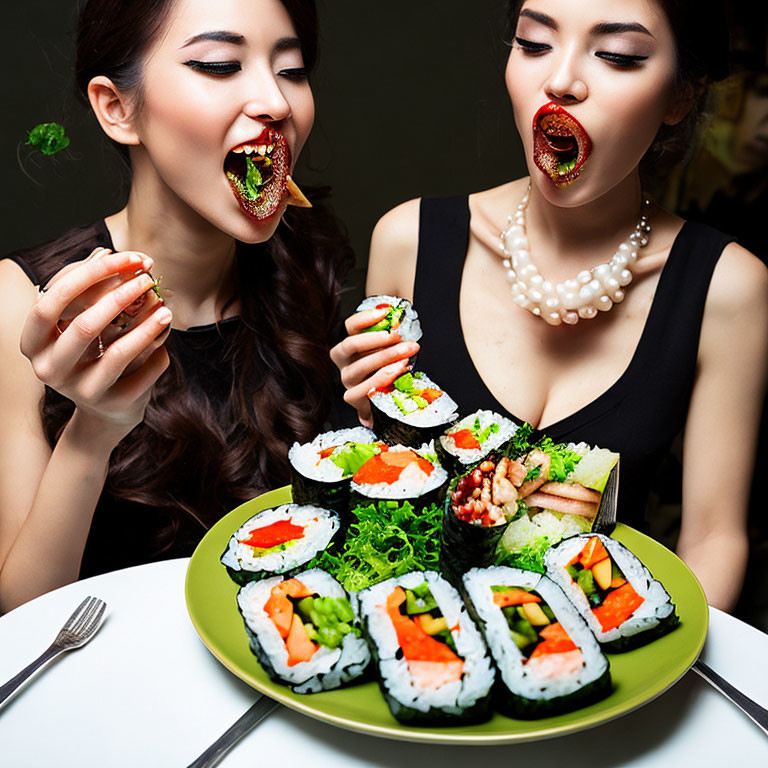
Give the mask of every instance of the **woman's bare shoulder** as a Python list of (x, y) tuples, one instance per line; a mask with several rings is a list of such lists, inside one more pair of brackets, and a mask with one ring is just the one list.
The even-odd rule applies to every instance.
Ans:
[(734, 241), (725, 247), (714, 271), (706, 305), (715, 312), (729, 316), (736, 314), (759, 312), (764, 313), (768, 312), (768, 267), (754, 254)]
[(416, 198), (403, 203), (387, 212), (377, 223), (372, 233), (366, 287), (367, 295), (384, 294), (402, 296), (412, 300), (418, 248), (419, 224), (421, 198)]

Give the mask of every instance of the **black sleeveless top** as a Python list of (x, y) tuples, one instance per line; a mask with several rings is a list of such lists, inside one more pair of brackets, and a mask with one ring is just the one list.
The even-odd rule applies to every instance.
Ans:
[[(161, 509), (116, 498), (105, 487), (95, 509), (81, 565), (80, 578), (157, 560), (189, 556), (206, 531), (206, 526), (190, 513), (181, 512), (177, 530), (169, 529), (170, 519)], [(232, 380), (231, 363), (225, 359), (225, 350), (240, 325), (240, 317), (231, 317), (214, 324), (192, 327), (184, 331), (172, 329), (166, 344), (183, 371), (186, 384), (204, 392), (214, 412), (228, 401)], [(68, 252), (67, 263), (84, 259), (97, 246), (114, 249), (106, 223), (102, 220), (87, 227), (71, 230), (53, 244), (63, 243), (62, 253)], [(43, 262), (38, 257), (42, 247), (13, 253), (7, 257), (19, 265), (35, 285), (45, 284), (50, 277)], [(46, 387), (46, 397), (62, 397)], [(232, 507), (241, 502), (233, 500)]]
[[(621, 452), (618, 514), (620, 521), (644, 530), (644, 512), (653, 476), (685, 422), (696, 369), (700, 331), (707, 292), (715, 266), (724, 247), (734, 239), (703, 224), (686, 222), (676, 239), (661, 274), (647, 321), (631, 362), (619, 379), (596, 399), (573, 414), (542, 430), (556, 441), (583, 442)], [(478, 409), (490, 409), (522, 423), (496, 400), (481, 378), (467, 350), (460, 322), (459, 297), (463, 269), (469, 241), (470, 214), (467, 196), (422, 200), (414, 299), (423, 329), (418, 365), (456, 400), (463, 415)]]

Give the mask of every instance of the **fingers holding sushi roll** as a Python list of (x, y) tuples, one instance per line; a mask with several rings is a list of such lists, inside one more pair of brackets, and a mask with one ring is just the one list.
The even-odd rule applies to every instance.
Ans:
[(418, 352), (420, 346), (415, 342), (403, 342), (398, 332), (380, 331), (364, 332), (387, 316), (387, 309), (360, 311), (348, 318), (345, 325), (349, 335), (331, 350), (331, 359), (340, 370), (342, 382), (346, 390), (344, 400), (355, 408), (362, 424), (369, 427), (372, 423), (368, 392), (373, 389), (389, 385), (408, 368), (410, 358)]

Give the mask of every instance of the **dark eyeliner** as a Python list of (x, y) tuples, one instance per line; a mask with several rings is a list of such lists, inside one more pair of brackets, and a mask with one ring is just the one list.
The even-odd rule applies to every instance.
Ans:
[(515, 41), (525, 51), (529, 53), (536, 53), (548, 50), (552, 47), (547, 44), (532, 41), (516, 36)]
[(234, 73), (240, 71), (241, 67), (239, 63), (230, 61), (218, 62), (207, 62), (196, 60), (184, 61), (184, 65), (206, 74), (219, 75), (225, 75)]
[(648, 56), (636, 55), (631, 55), (621, 54), (603, 51), (598, 51), (595, 55), (599, 58), (621, 67), (631, 67), (639, 63), (648, 59)]

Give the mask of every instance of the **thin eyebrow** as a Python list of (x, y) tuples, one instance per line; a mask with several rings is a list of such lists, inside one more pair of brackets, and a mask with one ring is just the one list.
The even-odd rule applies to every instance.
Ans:
[[(653, 37), (649, 30), (641, 24), (636, 22), (602, 22), (595, 25), (591, 30), (593, 34), (602, 35), (621, 33), (638, 32)], [(542, 24), (556, 31), (559, 30), (559, 26), (555, 19), (548, 15), (540, 12), (528, 9), (522, 9), (519, 15), (527, 17)]]
[(201, 33), (190, 38), (181, 47), (182, 49), (201, 41), (211, 41), (227, 43), (237, 45), (243, 45), (246, 41), (244, 36), (240, 34), (224, 30), (218, 30)]
[(274, 52), (280, 52), (290, 50), (301, 49), (301, 40), (297, 37), (285, 37), (277, 40), (274, 47)]

